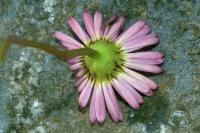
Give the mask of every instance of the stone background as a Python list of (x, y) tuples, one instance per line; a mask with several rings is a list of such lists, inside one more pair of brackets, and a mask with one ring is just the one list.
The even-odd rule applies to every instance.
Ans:
[(161, 41), (159, 45), (152, 49), (160, 51), (165, 53), (164, 73), (160, 75), (148, 75), (159, 84), (160, 87), (153, 98), (145, 97), (145, 102), (140, 111), (135, 111), (123, 102), (120, 102), (124, 113), (124, 121), (118, 124), (113, 123), (107, 114), (106, 121), (101, 125), (95, 125), (91, 126), (88, 121), (88, 109), (82, 110), (79, 109), (77, 103), (78, 94), (73, 85), (74, 79), (73, 75), (68, 69), (67, 63), (56, 58), (37, 49), (12, 46), (8, 54), (7, 60), (2, 64), (0, 64), (0, 133), (62, 133), (66, 132), (73, 133), (106, 133), (110, 132), (123, 133), (199, 133), (200, 131), (200, 34), (200, 0), (79, 0), (0, 0), (0, 41), (4, 37), (13, 34), (22, 37), (48, 43), (57, 46), (61, 46), (53, 39), (52, 34), (56, 29), (71, 34), (66, 24), (66, 18), (73, 15), (82, 24), (82, 13), (86, 9), (92, 12), (99, 10), (105, 13), (104, 20), (113, 14), (125, 16), (127, 20), (126, 27), (140, 19), (146, 20), (151, 26), (153, 31), (159, 34)]

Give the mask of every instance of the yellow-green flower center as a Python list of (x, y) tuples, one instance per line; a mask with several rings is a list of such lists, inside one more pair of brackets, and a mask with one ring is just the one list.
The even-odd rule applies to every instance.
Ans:
[(114, 43), (103, 40), (99, 40), (88, 46), (91, 48), (97, 51), (98, 53), (98, 55), (96, 57), (92, 58), (85, 56), (84, 59), (85, 66), (91, 76), (95, 77), (96, 81), (108, 81), (108, 78), (115, 77), (122, 69), (121, 67), (124, 63), (124, 55), (121, 50), (119, 46), (115, 45)]

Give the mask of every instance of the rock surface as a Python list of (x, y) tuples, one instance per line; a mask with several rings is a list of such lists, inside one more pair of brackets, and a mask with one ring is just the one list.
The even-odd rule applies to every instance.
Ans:
[(97, 10), (103, 11), (105, 19), (112, 15), (123, 15), (127, 20), (126, 27), (140, 19), (146, 20), (151, 26), (153, 31), (159, 34), (161, 40), (159, 45), (152, 50), (165, 52), (165, 62), (163, 66), (164, 72), (160, 75), (148, 75), (159, 84), (160, 87), (153, 98), (145, 97), (145, 101), (140, 111), (136, 111), (130, 108), (124, 102), (120, 102), (124, 113), (124, 121), (118, 124), (113, 123), (107, 114), (105, 123), (101, 125), (98, 124), (91, 126), (88, 121), (88, 109), (82, 110), (79, 109), (77, 103), (78, 94), (73, 85), (74, 79), (73, 75), (68, 69), (67, 63), (56, 58), (37, 49), (12, 46), (8, 54), (7, 60), (0, 67), (0, 133), (33, 133), (37, 132), (42, 133), (68, 132), (77, 133), (105, 133), (109, 132), (124, 133), (199, 133), (200, 129), (199, 118), (200, 120), (200, 20), (200, 0), (133, 0), (84, 0), (80, 1), (76, 0), (64, 0), (60, 1), (54, 0), (0, 0), (0, 41), (4, 37), (13, 34), (29, 39), (40, 41), (59, 46), (59, 44), (52, 38), (52, 34), (56, 29), (71, 34), (66, 24), (66, 18), (70, 16), (75, 16), (82, 24), (82, 13), (85, 9), (93, 12)]

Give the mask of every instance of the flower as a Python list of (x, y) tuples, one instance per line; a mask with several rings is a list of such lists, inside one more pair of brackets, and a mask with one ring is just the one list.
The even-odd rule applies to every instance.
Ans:
[(86, 47), (92, 48), (98, 52), (98, 55), (92, 58), (87, 56), (77, 57), (67, 60), (70, 65), (69, 69), (75, 72), (76, 80), (75, 85), (80, 93), (78, 102), (80, 107), (85, 107), (90, 103), (89, 119), (91, 123), (97, 122), (101, 123), (104, 122), (106, 113), (106, 107), (114, 122), (118, 122), (123, 120), (123, 116), (122, 111), (118, 103), (115, 93), (117, 93), (133, 108), (138, 110), (143, 101), (141, 94), (148, 96), (152, 96), (154, 91), (158, 86), (155, 82), (139, 73), (137, 71), (156, 73), (160, 73), (162, 70), (158, 65), (164, 62), (162, 52), (144, 51), (145, 52), (139, 51), (144, 47), (157, 44), (159, 41), (159, 37), (155, 34), (150, 32), (149, 26), (143, 21), (138, 21), (122, 33), (120, 32), (125, 22), (125, 18), (121, 16), (119, 17), (113, 16), (108, 22), (105, 27), (103, 27), (102, 20), (102, 12), (96, 11), (93, 19), (89, 12), (85, 11), (83, 14), (83, 18), (86, 31), (83, 30), (78, 22), (73, 17), (69, 17), (68, 24), (72, 30), (80, 40), (78, 41), (63, 33), (58, 31), (54, 33), (54, 37), (61, 41), (61, 42), (67, 49), (71, 50)]

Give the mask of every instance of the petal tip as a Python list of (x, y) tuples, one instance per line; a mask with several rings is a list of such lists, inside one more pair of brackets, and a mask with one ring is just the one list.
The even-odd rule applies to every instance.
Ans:
[(164, 71), (158, 66), (157, 66), (153, 68), (152, 69), (150, 72), (155, 73), (162, 73)]
[(52, 36), (56, 38), (58, 34), (58, 32), (56, 31), (52, 33)]
[(83, 13), (89, 13), (89, 12), (86, 8)]
[(140, 108), (140, 104), (139, 104), (133, 108), (136, 110), (139, 110)]
[(165, 56), (164, 53), (160, 52), (160, 58), (163, 58)]
[(145, 23), (145, 20), (139, 20), (138, 23), (142, 25), (145, 25), (146, 21)]
[(102, 117), (98, 118), (97, 116), (97, 120), (99, 123), (103, 123), (105, 119), (105, 117)]
[(151, 87), (152, 90), (157, 90), (159, 87), (155, 82), (154, 86)]
[(156, 35), (153, 39), (152, 37), (152, 44), (158, 44), (160, 42), (160, 38)]
[(71, 16), (67, 17), (67, 22), (70, 23), (73, 18), (74, 17)]
[(99, 14), (103, 14), (98, 10), (97, 9), (95, 13)]
[(79, 107), (84, 108), (85, 106), (84, 104), (80, 99), (79, 97), (78, 103)]
[(91, 125), (94, 125), (96, 121), (97, 120), (93, 120), (89, 118), (89, 121)]

